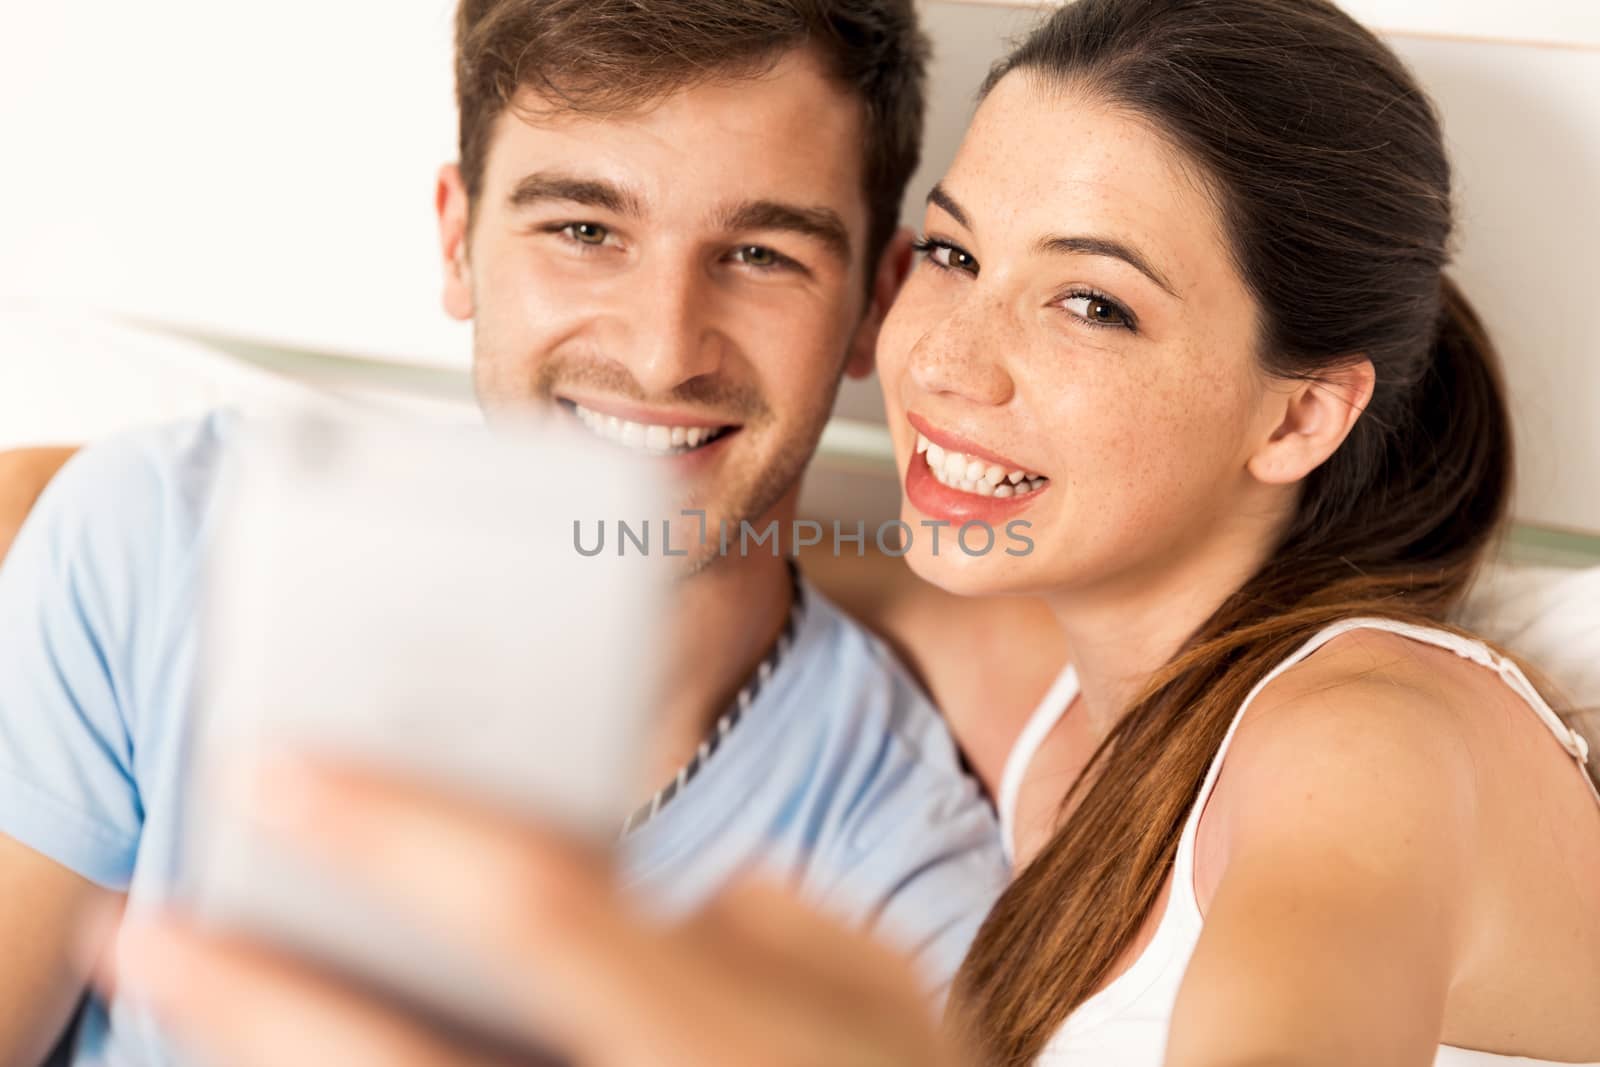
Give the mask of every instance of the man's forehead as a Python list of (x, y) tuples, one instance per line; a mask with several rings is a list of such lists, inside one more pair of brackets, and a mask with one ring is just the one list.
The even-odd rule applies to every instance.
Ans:
[(653, 112), (681, 109), (700, 111), (718, 108), (719, 103), (735, 105), (727, 112), (771, 125), (774, 103), (791, 113), (839, 120), (857, 127), (865, 120), (865, 104), (860, 95), (832, 75), (820, 51), (812, 47), (800, 47), (744, 62), (731, 63), (721, 71), (663, 75), (654, 86), (642, 79), (635, 90), (610, 92), (604, 86), (593, 92), (561, 86), (558, 73), (552, 77), (550, 90), (541, 93), (532, 83), (516, 90), (508, 110), (520, 111), (527, 119), (545, 124), (585, 124), (608, 119), (639, 119)]
[(759, 76), (701, 82), (669, 92), (626, 109), (597, 110), (563, 105), (525, 90), (497, 119), (489, 147), (485, 194), (507, 198), (529, 174), (552, 169), (599, 180), (628, 191), (647, 209), (675, 203), (722, 203), (732, 199), (822, 203), (841, 213), (850, 224), (865, 224), (864, 107), (808, 60), (783, 60)]

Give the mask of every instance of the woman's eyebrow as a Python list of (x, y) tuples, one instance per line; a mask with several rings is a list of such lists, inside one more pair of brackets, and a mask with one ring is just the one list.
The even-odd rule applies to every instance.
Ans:
[[(1042, 238), (1036, 243), (1035, 250), (1045, 254), (1086, 254), (1104, 256), (1123, 260), (1148, 277), (1163, 290), (1177, 299), (1183, 299), (1173, 285), (1137, 250), (1117, 240), (1095, 236), (1065, 236), (1053, 235)], [(928, 194), (927, 201), (945, 212), (964, 228), (971, 230), (972, 226), (963, 208), (941, 184), (935, 184)]]
[(1052, 235), (1040, 239), (1035, 246), (1036, 251), (1046, 254), (1089, 254), (1119, 259), (1129, 264), (1152, 280), (1158, 286), (1176, 299), (1183, 299), (1169, 281), (1135, 249), (1114, 239), (1095, 236), (1060, 236)]
[(940, 208), (948, 214), (963, 227), (970, 230), (971, 226), (964, 211), (957, 202), (940, 183), (936, 183), (930, 191), (927, 197), (927, 202)]

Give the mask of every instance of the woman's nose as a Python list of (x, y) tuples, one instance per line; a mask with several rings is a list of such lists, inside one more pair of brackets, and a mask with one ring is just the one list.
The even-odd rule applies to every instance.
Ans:
[(999, 405), (1007, 402), (1014, 393), (1014, 383), (1001, 354), (1007, 329), (1000, 318), (1000, 309), (992, 304), (987, 307), (969, 306), (958, 309), (936, 322), (920, 338), (912, 351), (909, 368), (913, 382), (924, 391), (958, 397), (981, 405)]

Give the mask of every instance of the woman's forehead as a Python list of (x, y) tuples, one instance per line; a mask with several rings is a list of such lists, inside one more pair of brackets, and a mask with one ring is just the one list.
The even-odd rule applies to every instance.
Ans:
[(1076, 232), (1101, 233), (1148, 249), (1152, 257), (1171, 264), (1173, 275), (1190, 275), (1214, 269), (1217, 258), (1228, 256), (1220, 214), (1197, 165), (1148, 120), (1077, 87), (1055, 84), (1025, 70), (1004, 77), (982, 103), (942, 187), (965, 206), (980, 241), (991, 230), (1030, 241), (1045, 233)]

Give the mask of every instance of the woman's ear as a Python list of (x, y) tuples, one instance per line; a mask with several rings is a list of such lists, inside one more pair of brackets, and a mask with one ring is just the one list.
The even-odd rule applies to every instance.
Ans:
[(1267, 484), (1291, 484), (1302, 479), (1328, 459), (1344, 441), (1370, 401), (1375, 385), (1375, 372), (1370, 360), (1363, 356), (1321, 374), (1316, 380), (1294, 381), (1269, 387), (1267, 395), (1274, 426), (1247, 462), (1248, 471), (1258, 480)]
[(869, 306), (853, 337), (845, 371), (851, 378), (864, 378), (870, 375), (874, 368), (877, 339), (886, 315), (910, 272), (913, 262), (915, 237), (912, 231), (902, 227), (894, 233), (876, 264)]
[(469, 200), (458, 165), (446, 164), (439, 172), (436, 189), (436, 202), (444, 275), (443, 305), (448, 314), (461, 322), (473, 318), (474, 310), (468, 250)]

